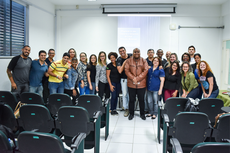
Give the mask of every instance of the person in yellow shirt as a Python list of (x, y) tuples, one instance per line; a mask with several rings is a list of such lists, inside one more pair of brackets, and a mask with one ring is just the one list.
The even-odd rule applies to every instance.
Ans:
[(53, 62), (50, 66), (48, 70), (49, 76), (49, 86), (50, 94), (59, 93), (64, 93), (64, 86), (63, 77), (69, 78), (67, 77), (69, 76), (65, 74), (68, 69), (68, 63), (67, 63), (70, 57), (69, 52), (68, 54), (67, 52), (63, 54), (62, 60), (60, 60)]

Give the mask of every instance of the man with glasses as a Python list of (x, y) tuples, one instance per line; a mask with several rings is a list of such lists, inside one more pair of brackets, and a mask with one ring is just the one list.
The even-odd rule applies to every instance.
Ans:
[(129, 103), (129, 98), (127, 82), (127, 76), (126, 76), (124, 68), (125, 68), (126, 60), (127, 59), (131, 57), (133, 55), (131, 54), (127, 54), (126, 51), (125, 47), (119, 47), (118, 51), (119, 51), (120, 56), (117, 60), (117, 67), (118, 71), (121, 75), (121, 86), (123, 98), (122, 97), (123, 101), (123, 107), (125, 111), (124, 116), (125, 117), (127, 117), (129, 114), (129, 109), (128, 111)]
[[(46, 104), (47, 102), (47, 98), (49, 97), (50, 93), (48, 86), (48, 78), (50, 77), (44, 76), (42, 81), (43, 89), (43, 99)], [(49, 49), (48, 54), (48, 56), (45, 60), (46, 63), (48, 67), (48, 69), (54, 60), (53, 57), (54, 59), (55, 54), (55, 50), (53, 49)]]

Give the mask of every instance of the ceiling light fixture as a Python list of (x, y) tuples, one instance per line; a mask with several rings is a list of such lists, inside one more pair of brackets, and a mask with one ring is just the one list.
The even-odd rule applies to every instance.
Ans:
[(107, 14), (107, 16), (147, 16), (160, 17), (171, 17), (171, 14)]

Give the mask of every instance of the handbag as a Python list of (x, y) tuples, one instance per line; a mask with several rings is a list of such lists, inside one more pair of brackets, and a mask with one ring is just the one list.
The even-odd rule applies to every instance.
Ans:
[(27, 103), (21, 103), (21, 102), (20, 100), (15, 108), (14, 114), (16, 119), (20, 116), (19, 110), (20, 112), (20, 107), (26, 104)]
[(199, 103), (199, 99), (197, 98), (194, 100), (193, 98), (189, 98), (185, 105), (185, 107), (184, 111), (195, 112), (197, 112), (199, 109), (198, 105)]

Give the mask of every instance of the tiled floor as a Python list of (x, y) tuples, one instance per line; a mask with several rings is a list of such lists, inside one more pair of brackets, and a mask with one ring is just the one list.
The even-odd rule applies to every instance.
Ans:
[[(100, 152), (101, 153), (162, 153), (162, 141), (160, 145), (157, 141), (157, 117), (154, 121), (150, 118), (146, 118), (146, 120), (142, 120), (139, 116), (139, 112), (135, 112), (135, 116), (133, 120), (129, 121), (128, 118), (123, 116), (124, 112), (125, 111), (120, 111), (118, 116), (111, 116), (110, 114), (110, 123), (109, 130), (110, 132), (107, 141), (104, 140), (104, 127), (101, 131)], [(89, 149), (91, 150), (85, 150), (85, 153), (93, 153), (93, 149)]]

